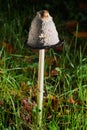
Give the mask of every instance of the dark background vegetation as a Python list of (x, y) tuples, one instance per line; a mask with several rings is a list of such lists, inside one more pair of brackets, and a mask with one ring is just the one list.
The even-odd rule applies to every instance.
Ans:
[[(87, 30), (86, 28), (87, 20), (87, 10), (85, 6), (85, 5), (87, 2), (86, 0), (13, 0), (15, 1), (9, 0), (5, 0), (3, 3), (3, 0), (0, 0), (0, 27), (4, 26), (4, 21), (6, 24), (6, 20), (13, 21), (11, 20), (15, 20), (16, 25), (17, 27), (17, 23), (16, 23), (18, 18), (22, 19), (21, 23), (22, 25), (23, 38), (24, 36), (26, 40), (27, 38), (28, 33), (32, 18), (35, 16), (36, 12), (40, 10), (45, 9), (49, 10), (50, 13), (54, 19), (56, 25), (59, 32), (60, 36), (61, 39), (65, 39), (63, 38), (64, 36), (62, 35), (67, 35), (68, 32), (68, 36), (72, 31), (76, 31), (76, 22), (75, 22), (76, 20), (78, 24), (79, 22), (79, 31), (83, 31)], [(70, 25), (70, 29), (68, 28), (67, 30), (67, 22), (71, 20), (74, 20), (74, 23), (69, 23)], [(7, 37), (6, 37), (2, 40), (8, 41), (9, 38)], [(2, 17), (4, 16), (4, 20)], [(2, 32), (3, 28), (1, 31)], [(3, 13), (3, 16), (2, 15)], [(72, 25), (73, 24), (75, 25)]]
[[(81, 9), (80, 6), (81, 1), (83, 3), (87, 3), (87, 1), (85, 0), (50, 0), (52, 1), (48, 0), (13, 0), (15, 1), (9, 0), (5, 0), (3, 3), (3, 0), (1, 0), (0, 3), (0, 10), (1, 10), (0, 12), (5, 12), (5, 16), (6, 18), (6, 14), (8, 18), (13, 19), (15, 13), (21, 16), (24, 16), (32, 18), (32, 17), (36, 12), (40, 10), (45, 9), (49, 10), (50, 13), (54, 16), (58, 17), (61, 21), (63, 20), (74, 19), (78, 20), (80, 22), (84, 22), (84, 24), (86, 24), (87, 18), (87, 10), (85, 9)], [(25, 20), (25, 17), (24, 18)]]
[[(28, 32), (30, 24), (32, 19), (35, 15), (37, 11), (44, 9), (50, 10), (49, 11), (50, 13), (53, 17), (57, 27), (58, 27), (59, 33), (62, 34), (62, 28), (66, 30), (64, 30), (66, 33), (70, 30), (67, 30), (66, 26), (66, 22), (70, 21), (71, 20), (76, 20), (79, 24), (79, 30), (83, 31), (86, 30), (87, 16), (87, 9), (81, 4), (86, 4), (87, 2), (86, 0), (13, 0), (15, 1), (9, 0), (5, 0), (3, 3), (3, 0), (0, 0), (0, 25), (1, 27), (4, 23), (6, 19), (10, 21), (14, 19), (17, 21), (17, 19), (19, 16), (22, 20), (22, 26), (23, 36), (27, 37), (26, 36)], [(74, 32), (77, 26), (73, 26)], [(4, 19), (2, 19), (2, 18), (2, 13), (3, 11)], [(8, 39), (7, 40), (8, 42)]]
[[(0, 1), (1, 8), (0, 6), (1, 10), (7, 11), (5, 12), (9, 12), (10, 9), (11, 13), (11, 14), (15, 12), (15, 11), (20, 14), (21, 13), (23, 13), (31, 11), (31, 13), (36, 13), (34, 12), (40, 10), (44, 9), (48, 9), (51, 13), (58, 15), (63, 19), (67, 19), (69, 17), (73, 18), (74, 16), (74, 18), (80, 13), (81, 13), (79, 9), (79, 5), (81, 1), (87, 3), (87, 1), (85, 0), (54, 0), (56, 1), (52, 0), (51, 1), (49, 0), (25, 0), (26, 1), (21, 0), (17, 0), (11, 1), (13, 0), (7, 0), (3, 2), (3, 0)], [(79, 21), (81, 17), (79, 15)]]

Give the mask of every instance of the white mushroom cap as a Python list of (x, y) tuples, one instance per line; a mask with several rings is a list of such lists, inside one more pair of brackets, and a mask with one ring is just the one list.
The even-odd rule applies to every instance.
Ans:
[(44, 10), (37, 12), (37, 14), (33, 20), (31, 24), (30, 30), (29, 32), (27, 44), (32, 48), (42, 49), (43, 48), (47, 48), (51, 46), (53, 46), (59, 43), (58, 31), (57, 33), (57, 31), (54, 23), (53, 20), (48, 11)]

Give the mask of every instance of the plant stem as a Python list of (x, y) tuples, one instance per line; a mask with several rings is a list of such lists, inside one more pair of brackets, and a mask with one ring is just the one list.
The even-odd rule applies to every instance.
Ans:
[(38, 109), (39, 113), (38, 111), (38, 123), (39, 127), (41, 127), (42, 121), (42, 114), (43, 100), (43, 95), (44, 81), (44, 62), (45, 50), (43, 49), (41, 50), (39, 50), (39, 62), (38, 75), (38, 90), (37, 97)]

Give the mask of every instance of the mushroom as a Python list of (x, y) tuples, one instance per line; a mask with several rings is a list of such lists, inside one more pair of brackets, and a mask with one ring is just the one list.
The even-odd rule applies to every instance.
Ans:
[(43, 97), (44, 81), (44, 61), (45, 53), (45, 49), (48, 48), (58, 45), (59, 45), (60, 39), (59, 41), (58, 33), (56, 29), (55, 25), (52, 18), (47, 10), (43, 10), (38, 12), (37, 13), (31, 24), (31, 26), (29, 32), (27, 43), (28, 46), (33, 49), (38, 49), (39, 51), (39, 59), (38, 76), (38, 86), (37, 99), (38, 115), (38, 123), (39, 127), (41, 127), (42, 121), (42, 115), (43, 101)]
[(35, 18), (33, 20), (31, 24), (31, 25), (30, 29), (27, 43), (29, 47), (33, 48), (34, 49), (43, 49), (48, 48), (54, 46), (59, 43), (59, 39), (57, 30), (56, 29), (55, 25), (52, 18), (47, 10), (44, 10), (37, 12), (37, 14)]

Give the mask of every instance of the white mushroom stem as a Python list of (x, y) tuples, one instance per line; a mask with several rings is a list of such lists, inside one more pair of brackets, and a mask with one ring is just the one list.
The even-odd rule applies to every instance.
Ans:
[(38, 109), (39, 113), (38, 111), (38, 125), (41, 126), (42, 120), (42, 115), (43, 101), (43, 96), (44, 82), (44, 62), (45, 50), (43, 49), (41, 50), (39, 50), (39, 62), (38, 75), (38, 90), (37, 97)]

